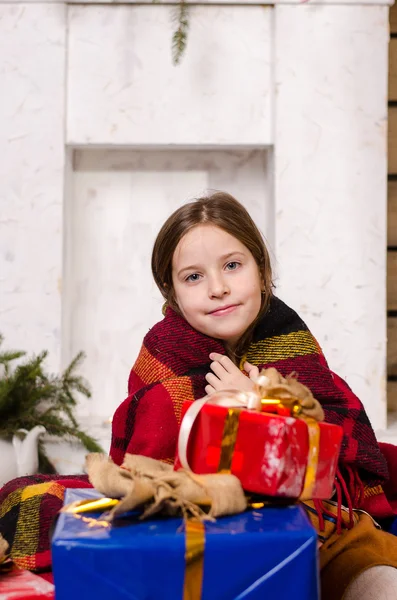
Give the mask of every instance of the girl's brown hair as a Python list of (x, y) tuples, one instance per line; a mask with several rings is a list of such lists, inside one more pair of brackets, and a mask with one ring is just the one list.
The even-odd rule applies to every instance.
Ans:
[(172, 260), (176, 247), (184, 235), (196, 226), (206, 224), (217, 226), (237, 239), (249, 249), (256, 262), (263, 281), (263, 290), (260, 310), (258, 316), (241, 338), (233, 352), (226, 347), (229, 356), (235, 360), (241, 358), (249, 345), (255, 326), (267, 309), (272, 295), (273, 284), (270, 257), (262, 236), (246, 209), (232, 195), (218, 191), (209, 195), (201, 197), (192, 202), (185, 204), (174, 212), (163, 225), (157, 237), (153, 248), (151, 265), (154, 279), (161, 293), (170, 307), (179, 312), (174, 293), (172, 277)]

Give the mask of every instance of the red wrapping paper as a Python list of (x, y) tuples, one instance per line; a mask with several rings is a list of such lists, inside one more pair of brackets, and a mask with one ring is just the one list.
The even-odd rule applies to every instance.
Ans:
[[(230, 471), (240, 479), (242, 486), (246, 491), (274, 497), (299, 498), (303, 490), (309, 452), (309, 442), (308, 427), (305, 420), (243, 409), (240, 414), (237, 434)], [(190, 468), (195, 473), (201, 474), (216, 473), (218, 469), (225, 420), (228, 412), (227, 408), (206, 403), (202, 408), (192, 427), (187, 446), (187, 456)], [(342, 437), (342, 427), (320, 422), (320, 441), (316, 474), (312, 495), (312, 499), (326, 499), (331, 497)], [(192, 402), (186, 400), (182, 409), (182, 418)], [(174, 469), (182, 468), (177, 454)]]
[(0, 600), (54, 600), (54, 585), (47, 581), (41, 577), (26, 570), (16, 568), (7, 573), (0, 574)]

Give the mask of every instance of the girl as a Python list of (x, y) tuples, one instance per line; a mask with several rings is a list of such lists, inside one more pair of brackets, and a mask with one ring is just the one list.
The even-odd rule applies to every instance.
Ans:
[[(259, 231), (243, 206), (228, 194), (218, 192), (185, 205), (171, 215), (158, 234), (152, 254), (152, 272), (157, 285), (165, 300), (165, 318), (149, 331), (129, 378), (129, 395), (114, 414), (111, 456), (116, 463), (121, 464), (125, 453), (141, 454), (173, 463), (182, 403), (186, 399), (195, 400), (215, 391), (236, 388), (249, 391), (260, 368), (275, 367), (284, 377), (294, 371), (299, 374), (299, 381), (308, 387), (324, 409), (326, 421), (343, 426), (344, 434), (338, 476), (335, 483), (338, 501), (336, 508), (331, 504), (307, 503), (308, 514), (319, 531), (321, 543), (320, 560), (323, 599), (356, 598), (397, 598), (397, 538), (376, 528), (371, 518), (363, 513), (353, 513), (352, 509), (383, 507), (383, 513), (377, 510), (377, 516), (389, 516), (393, 514), (381, 486), (388, 478), (388, 468), (363, 407), (344, 381), (330, 371), (317, 343), (300, 317), (273, 294), (272, 276), (269, 255)], [(342, 511), (342, 498), (351, 511)]]
[[(155, 242), (152, 257), (153, 276), (165, 300), (164, 319), (155, 325), (145, 337), (142, 348), (129, 377), (129, 396), (117, 409), (113, 419), (111, 457), (120, 465), (126, 452), (173, 462), (175, 453), (182, 402), (187, 399), (195, 400), (215, 391), (234, 388), (250, 390), (260, 368), (275, 367), (284, 377), (296, 370), (300, 382), (309, 387), (323, 407), (327, 421), (341, 425), (344, 433), (339, 472), (335, 484), (338, 502), (336, 507), (331, 504), (307, 504), (308, 513), (319, 532), (321, 542), (320, 559), (323, 599), (382, 598), (397, 597), (397, 538), (377, 529), (369, 515), (352, 511), (353, 507), (370, 509), (378, 516), (392, 516), (393, 512), (381, 487), (388, 479), (388, 467), (361, 403), (342, 380), (330, 371), (317, 343), (304, 323), (295, 312), (274, 296), (269, 255), (259, 232), (244, 207), (228, 194), (218, 192), (181, 207), (166, 221)], [(0, 532), (4, 531), (9, 542), (23, 539), (23, 524), (27, 520), (18, 518), (29, 513), (23, 498), (35, 499), (34, 510), (46, 503), (47, 520), (61, 504), (63, 486), (87, 484), (86, 479), (57, 482), (43, 476), (35, 479), (43, 487), (33, 493), (26, 481), (7, 484), (0, 494)], [(42, 541), (41, 566), (48, 560), (48, 546)], [(30, 564), (39, 554), (33, 545), (33, 552), (23, 566)], [(342, 511), (342, 496), (350, 511)], [(393, 447), (384, 446), (393, 460)], [(41, 521), (40, 533), (46, 530)]]

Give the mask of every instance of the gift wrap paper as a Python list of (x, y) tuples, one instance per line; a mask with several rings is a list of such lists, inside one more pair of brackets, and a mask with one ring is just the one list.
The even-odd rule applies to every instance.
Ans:
[[(60, 513), (52, 541), (53, 568), (56, 593), (56, 600), (70, 600), (77, 597), (86, 600), (201, 600), (263, 600), (267, 598), (282, 600), (315, 600), (319, 599), (317, 537), (302, 507), (295, 505), (282, 508), (263, 508), (205, 523), (189, 522), (188, 535), (183, 519), (159, 518), (141, 522), (136, 515), (124, 516), (108, 527), (97, 513), (76, 515), (69, 513)], [(65, 504), (82, 499), (101, 497), (95, 490), (69, 489), (66, 493)]]
[[(309, 427), (306, 420), (249, 410), (231, 409), (206, 403), (202, 408), (192, 428), (187, 445), (187, 458), (190, 469), (196, 474), (205, 474), (228, 471), (237, 476), (245, 490), (261, 495), (277, 497), (299, 498), (304, 491), (306, 475), (309, 469), (310, 479), (310, 490), (306, 490), (305, 499), (329, 499), (332, 495), (335, 475), (343, 432), (342, 428), (332, 424), (315, 422)], [(185, 401), (182, 410), (182, 419), (193, 402)], [(174, 468), (177, 470), (183, 466), (177, 454)], [(313, 427), (317, 434), (313, 440)], [(228, 426), (232, 433), (226, 433)]]
[(54, 600), (54, 585), (31, 572), (17, 568), (13, 568), (10, 572), (6, 573), (0, 572), (0, 600)]

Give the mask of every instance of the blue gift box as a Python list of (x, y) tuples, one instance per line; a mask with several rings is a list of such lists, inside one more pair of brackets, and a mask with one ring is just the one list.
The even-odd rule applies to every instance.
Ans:
[[(91, 517), (98, 515), (60, 513), (52, 541), (53, 569), (57, 600), (83, 599), (88, 600), (187, 600), (184, 594), (185, 558), (185, 532), (182, 519), (161, 518), (144, 521), (134, 518), (120, 518), (110, 527), (100, 526)], [(318, 600), (319, 594), (317, 536), (301, 506), (290, 506), (282, 508), (266, 508), (246, 512), (236, 516), (219, 518), (215, 523), (205, 523), (205, 544), (202, 581), (202, 600), (262, 600), (269, 598), (303, 600)], [(101, 497), (94, 489), (70, 489), (66, 491), (65, 504), (82, 499)]]

